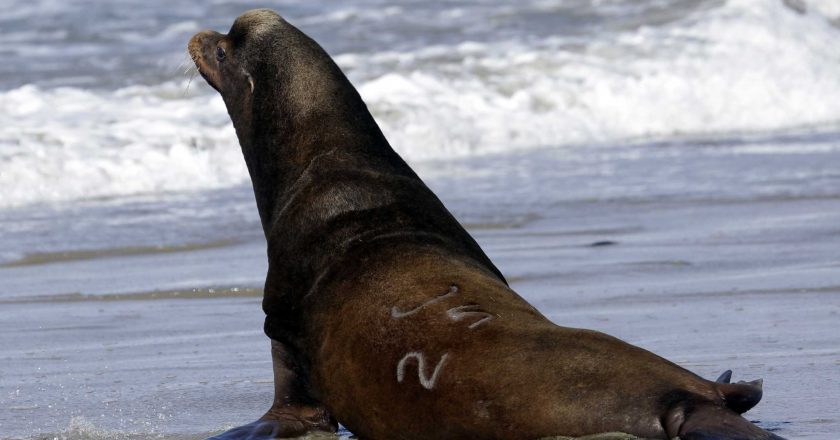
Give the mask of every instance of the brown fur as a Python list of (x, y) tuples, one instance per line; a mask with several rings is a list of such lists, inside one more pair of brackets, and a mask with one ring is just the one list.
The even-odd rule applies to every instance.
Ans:
[[(556, 326), (514, 292), (473, 239), (388, 144), (358, 94), (327, 54), (313, 41), (271, 11), (257, 10), (240, 16), (227, 36), (206, 30), (193, 38), (188, 47), (202, 75), (222, 94), (234, 124), (251, 177), (268, 247), (269, 268), (265, 289), (266, 333), (272, 340), (275, 375), (275, 403), (259, 421), (221, 434), (218, 439), (287, 437), (318, 430), (334, 431), (336, 419), (364, 439), (533, 439), (555, 435), (580, 435), (617, 431), (653, 438), (778, 438), (746, 422), (727, 406), (727, 396), (735, 396), (737, 411), (755, 404), (761, 393), (753, 385), (712, 383), (654, 354), (598, 332)], [(730, 436), (703, 437), (705, 432), (722, 433)], [(223, 48), (225, 57), (217, 58), (218, 46)]]

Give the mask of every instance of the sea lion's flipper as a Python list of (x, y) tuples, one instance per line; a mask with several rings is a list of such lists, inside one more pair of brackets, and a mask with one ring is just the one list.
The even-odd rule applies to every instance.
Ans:
[(221, 434), (211, 437), (205, 440), (273, 440), (279, 438), (299, 437), (295, 434), (289, 434), (287, 428), (289, 424), (274, 420), (263, 420), (261, 419), (254, 422), (228, 430)]
[(732, 374), (732, 370), (725, 370), (716, 380), (717, 383), (724, 383), (726, 384), (730, 383), (731, 378)]
[(672, 438), (677, 436), (682, 440), (786, 440), (755, 425), (729, 409), (710, 402), (700, 402), (675, 408), (668, 414), (665, 421), (667, 434)]
[(276, 340), (272, 340), (271, 349), (274, 374), (275, 395), (272, 407), (258, 421), (235, 428), (206, 440), (270, 440), (278, 438), (293, 438), (314, 432), (324, 432), (333, 433), (337, 431), (337, 423), (320, 403), (310, 395), (307, 390), (305, 378), (300, 377), (301, 368), (296, 364), (296, 360), (290, 349)]
[(748, 382), (740, 381), (734, 384), (730, 383), (732, 375), (732, 370), (726, 370), (716, 379), (715, 384), (727, 407), (740, 414), (744, 413), (753, 407), (761, 400), (763, 392), (763, 380), (759, 379)]
[(761, 378), (750, 382), (726, 383), (717, 383), (716, 387), (723, 398), (727, 407), (739, 414), (742, 414), (755, 406), (761, 400), (763, 393), (763, 382)]

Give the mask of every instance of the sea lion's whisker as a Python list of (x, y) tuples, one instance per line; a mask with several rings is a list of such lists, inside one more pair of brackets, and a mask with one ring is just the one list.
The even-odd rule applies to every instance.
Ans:
[(189, 75), (188, 82), (186, 86), (183, 95), (185, 98), (189, 92), (190, 87), (192, 82), (195, 77), (199, 72), (197, 61), (197, 56), (190, 51), (187, 51), (185, 60), (179, 65), (183, 67), (186, 63), (186, 67), (182, 74)]
[[(185, 58), (180, 62), (174, 70), (176, 72), (180, 71), (189, 61), (191, 57), (191, 56), (189, 53), (185, 54)], [(187, 73), (185, 70), (185, 74)]]
[(186, 97), (189, 91), (190, 86), (198, 71), (197, 70), (197, 69), (193, 71), (191, 76), (189, 77), (188, 82), (184, 91), (183, 96), (184, 97)]

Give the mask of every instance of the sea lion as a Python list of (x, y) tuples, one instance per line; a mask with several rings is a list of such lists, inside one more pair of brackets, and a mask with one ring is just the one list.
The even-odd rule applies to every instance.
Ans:
[(201, 75), (221, 94), (233, 122), (250, 175), (267, 244), (269, 266), (264, 290), (265, 333), (271, 338), (275, 383), (274, 405), (260, 420), (219, 435), (215, 439), (262, 439), (292, 437), (315, 431), (334, 432), (339, 421), (362, 439), (532, 439), (619, 431), (654, 439), (781, 439), (739, 416), (760, 401), (761, 383), (730, 384), (728, 373), (712, 383), (650, 352), (596, 331), (558, 327), (514, 292), (475, 241), (390, 146), (352, 84), (320, 46), (272, 11), (252, 10), (238, 17), (227, 35), (205, 30), (192, 37), (188, 49)]

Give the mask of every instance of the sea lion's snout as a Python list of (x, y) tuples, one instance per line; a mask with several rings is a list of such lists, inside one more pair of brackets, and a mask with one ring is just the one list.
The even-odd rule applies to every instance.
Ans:
[(225, 49), (220, 43), (224, 35), (211, 30), (204, 30), (194, 35), (190, 40), (188, 44), (188, 51), (199, 72), (210, 85), (215, 89), (220, 92), (221, 79), (219, 72), (219, 62), (223, 60), (226, 56)]

